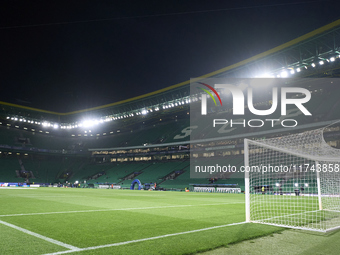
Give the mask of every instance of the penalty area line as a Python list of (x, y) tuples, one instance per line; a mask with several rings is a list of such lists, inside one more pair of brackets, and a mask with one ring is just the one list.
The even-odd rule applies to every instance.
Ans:
[(3, 217), (26, 216), (39, 215), (61, 214), (76, 213), (102, 212), (117, 211), (139, 210), (158, 209), (172, 208), (183, 207), (206, 206), (225, 205), (231, 204), (234, 204), (245, 203), (243, 202), (232, 202), (230, 203), (207, 204), (187, 205), (182, 205), (164, 206), (146, 207), (126, 208), (122, 208), (102, 209), (87, 210), (71, 211), (50, 212), (34, 213), (13, 214), (4, 215), (0, 215), (0, 218)]
[(0, 224), (2, 224), (11, 228), (15, 229), (24, 233), (41, 239), (46, 241), (63, 247), (71, 250), (72, 251), (78, 251), (79, 249), (79, 248), (53, 239), (39, 234), (28, 230), (17, 226), (10, 223), (5, 222), (0, 220)]
[(70, 250), (52, 253), (44, 254), (45, 255), (55, 255), (66, 254), (76, 252), (92, 250), (111, 247), (124, 245), (134, 243), (146, 241), (159, 239), (169, 237), (187, 234), (193, 233), (210, 230), (220, 228), (231, 226), (239, 225), (244, 224), (249, 222), (237, 222), (239, 223), (234, 223), (216, 226), (199, 229), (182, 232), (175, 233), (171, 234), (167, 234), (158, 236), (140, 239), (133, 240), (110, 244), (103, 245), (90, 247), (84, 248), (79, 248), (76, 250)]

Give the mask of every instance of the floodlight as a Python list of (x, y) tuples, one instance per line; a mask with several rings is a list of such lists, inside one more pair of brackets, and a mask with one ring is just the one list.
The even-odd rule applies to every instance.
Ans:
[(296, 71), (299, 72), (302, 70), (299, 68), (297, 68)]
[(286, 70), (283, 70), (280, 74), (281, 77), (284, 78), (288, 77), (288, 74)]
[(332, 62), (336, 61), (335, 60), (335, 57), (331, 57), (330, 60)]
[(315, 63), (312, 63), (311, 66), (314, 67), (316, 66)]
[(295, 72), (293, 68), (291, 71), (290, 69), (290, 74), (294, 74)]
[(59, 125), (58, 124), (54, 124), (53, 127), (54, 129), (58, 129), (59, 127)]
[(143, 111), (142, 109), (142, 114), (145, 115), (149, 112), (148, 111), (144, 109)]
[(269, 73), (264, 73), (257, 76), (259, 78), (274, 78), (275, 76)]
[(320, 60), (322, 61), (319, 61), (319, 64), (322, 65), (324, 64), (324, 61)]
[(82, 124), (84, 127), (89, 127), (94, 125), (96, 123), (92, 120), (84, 120)]
[(294, 187), (298, 187), (298, 183), (293, 184), (296, 186)]

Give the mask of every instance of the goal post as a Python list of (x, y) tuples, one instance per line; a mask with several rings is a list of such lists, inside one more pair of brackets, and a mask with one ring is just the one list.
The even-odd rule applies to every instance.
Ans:
[[(246, 216), (246, 222), (250, 222), (250, 195), (249, 176), (249, 172), (247, 171), (245, 171), (245, 196), (246, 204), (245, 202)], [(245, 169), (247, 169), (249, 165), (249, 160), (248, 141), (246, 138), (244, 141), (244, 161)]]
[(340, 151), (329, 146), (323, 138), (323, 129), (319, 129), (281, 137), (254, 141), (248, 139), (244, 140), (245, 189), (246, 211), (246, 221), (285, 227), (326, 232), (333, 229), (340, 228)]

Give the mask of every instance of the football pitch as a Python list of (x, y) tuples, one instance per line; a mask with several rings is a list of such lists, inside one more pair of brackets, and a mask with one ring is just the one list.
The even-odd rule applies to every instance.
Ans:
[[(233, 244), (240, 243), (239, 253), (249, 249), (251, 255), (254, 251), (251, 247), (256, 247), (251, 240), (250, 248), (246, 245), (242, 247), (242, 241), (264, 236), (271, 237), (274, 232), (281, 233), (283, 228), (259, 224), (245, 223), (244, 194), (144, 191), (88, 189), (52, 188), (6, 189), (0, 188), (0, 254), (139, 254), (194, 254)], [(326, 236), (297, 231), (294, 240), (306, 240), (310, 236), (317, 239), (321, 245), (331, 239), (337, 238), (339, 232), (334, 232)], [(288, 248), (281, 235), (280, 239), (271, 239), (267, 241), (258, 241), (261, 246), (282, 242), (283, 247)], [(327, 243), (328, 250), (333, 246)], [(315, 239), (310, 245), (317, 243)]]
[(178, 192), (85, 189), (55, 188), (39, 188), (37, 189), (0, 189), (0, 248), (1, 254), (171, 254), (190, 254), (208, 250), (279, 231), (277, 227), (245, 223), (244, 194), (229, 194)]

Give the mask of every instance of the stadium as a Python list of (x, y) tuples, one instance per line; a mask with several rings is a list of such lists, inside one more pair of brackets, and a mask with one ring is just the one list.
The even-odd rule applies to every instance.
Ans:
[[(335, 166), (339, 157), (336, 150), (340, 148), (340, 105), (338, 77), (340, 73), (340, 19), (284, 44), (203, 76), (132, 98), (92, 108), (62, 113), (0, 101), (0, 192), (1, 196), (0, 219), (1, 254), (193, 254), (206, 252), (210, 254), (256, 254), (254, 248), (261, 254), (275, 245), (285, 254), (305, 254), (313, 252), (310, 247), (318, 247), (319, 254), (337, 254), (339, 232), (339, 178), (336, 174), (312, 175), (305, 167), (318, 162), (332, 162)], [(312, 115), (308, 116), (292, 105), (286, 109), (286, 114), (277, 111), (269, 117), (255, 117), (249, 105), (243, 104), (244, 116), (234, 116), (235, 100), (230, 100), (230, 95), (215, 87), (221, 103), (217, 104), (202, 89), (197, 93), (197, 82), (214, 85), (222, 79), (239, 86), (256, 81), (264, 83), (273, 79), (279, 87), (293, 88), (302, 87), (310, 92), (311, 99), (303, 105)], [(303, 166), (303, 174), (246, 174), (240, 171), (243, 166), (259, 165), (263, 164)], [(274, 106), (273, 90), (268, 87), (254, 93), (252, 104), (259, 112)], [(323, 154), (314, 152), (317, 134), (322, 138)], [(291, 93), (290, 100), (302, 98), (298, 93)], [(214, 175), (205, 170), (214, 163)], [(233, 171), (215, 171), (229, 165)], [(207, 99), (205, 113), (202, 106), (203, 98)], [(303, 144), (301, 151), (295, 148), (295, 144)], [(216, 124), (216, 128), (211, 128), (211, 123)], [(286, 243), (295, 243), (290, 248)]]

